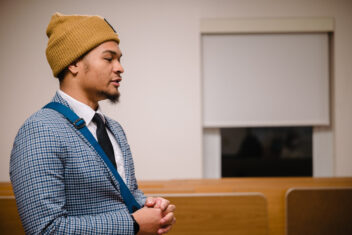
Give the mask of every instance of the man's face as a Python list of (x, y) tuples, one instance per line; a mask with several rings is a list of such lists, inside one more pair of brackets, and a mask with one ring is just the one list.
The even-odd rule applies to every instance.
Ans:
[(101, 44), (97, 47), (92, 50), (80, 61), (76, 64), (80, 63), (80, 85), (83, 91), (86, 95), (91, 101), (97, 102), (101, 100), (108, 99), (113, 102), (117, 102), (120, 95), (118, 88), (122, 79), (121, 74), (124, 70), (120, 63), (120, 59), (122, 55), (118, 44), (114, 41), (108, 41)]

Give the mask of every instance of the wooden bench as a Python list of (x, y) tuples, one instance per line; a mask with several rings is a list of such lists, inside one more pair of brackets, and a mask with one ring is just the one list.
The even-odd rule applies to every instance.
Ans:
[(301, 177), (272, 177), (270, 178), (234, 178), (212, 179), (186, 180), (149, 181), (140, 181), (139, 184), (140, 188), (147, 194), (170, 193), (208, 193), (231, 192), (259, 192), (264, 194), (267, 199), (268, 205), (269, 227), (269, 235), (284, 235), (286, 232), (286, 225), (285, 196), (288, 189), (298, 187), (311, 187), (315, 188), (328, 187), (352, 187), (352, 177), (337, 178), (323, 178)]
[[(234, 193), (230, 194), (176, 194), (162, 195), (177, 205), (177, 223), (169, 234), (176, 234), (205, 235), (209, 234), (216, 235), (226, 234), (253, 235), (268, 235), (268, 221), (267, 204), (264, 195), (257, 193)], [(17, 213), (16, 205), (14, 197), (0, 197), (0, 228), (1, 234), (24, 234), (19, 217)]]
[(176, 214), (177, 222), (169, 234), (190, 235), (218, 235), (227, 234), (250, 235), (268, 235), (268, 222), (267, 203), (263, 194), (257, 193), (231, 193), (227, 194), (185, 194), (161, 195), (177, 205)]
[(287, 223), (287, 235), (305, 234), (316, 235), (345, 235), (352, 234), (352, 187), (350, 188), (294, 188), (289, 190), (286, 197), (286, 211), (287, 215), (286, 219)]
[[(235, 178), (213, 179), (180, 180), (148, 181), (139, 181), (139, 188), (147, 194), (149, 194), (186, 193), (217, 193), (250, 192), (259, 192), (264, 194), (267, 200), (268, 206), (269, 228), (269, 235), (284, 235), (286, 230), (286, 222), (285, 199), (286, 193), (290, 188), (305, 187), (321, 188), (322, 187), (330, 187), (339, 188), (352, 187), (352, 177), (338, 178), (322, 178), (300, 177), (273, 177), (271, 178)], [(4, 183), (0, 183), (0, 195), (13, 195), (10, 183), (6, 182)]]
[(0, 197), (7, 196), (14, 196), (11, 183), (9, 182), (0, 182)]
[(0, 196), (0, 234), (8, 234), (15, 235), (24, 234), (24, 230), (23, 230), (19, 216), (17, 212), (16, 204), (15, 200), (13, 196)]

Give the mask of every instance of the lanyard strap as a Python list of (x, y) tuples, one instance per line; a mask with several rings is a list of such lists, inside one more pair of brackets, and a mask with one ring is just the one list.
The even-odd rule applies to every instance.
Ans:
[(60, 113), (70, 121), (90, 143), (98, 153), (104, 161), (118, 182), (120, 188), (120, 192), (125, 203), (130, 213), (132, 213), (137, 210), (141, 208), (141, 207), (134, 197), (121, 177), (117, 171), (113, 166), (110, 160), (94, 137), (88, 129), (83, 119), (78, 117), (71, 109), (64, 105), (60, 103), (54, 102), (50, 102), (42, 108), (49, 108), (55, 110)]

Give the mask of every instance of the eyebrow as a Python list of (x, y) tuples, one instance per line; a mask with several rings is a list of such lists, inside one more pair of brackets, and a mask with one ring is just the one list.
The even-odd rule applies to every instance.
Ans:
[[(109, 53), (114, 55), (118, 55), (118, 53), (112, 50), (106, 50), (101, 53)], [(119, 57), (122, 57), (122, 53), (121, 53)]]

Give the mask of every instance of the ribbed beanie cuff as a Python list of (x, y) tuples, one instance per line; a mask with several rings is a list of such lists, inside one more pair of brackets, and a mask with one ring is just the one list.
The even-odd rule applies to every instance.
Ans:
[(99, 16), (66, 15), (63, 15), (59, 13), (55, 13), (52, 17), (46, 31), (48, 38), (49, 38), (46, 51), (46, 57), (55, 77), (65, 68), (86, 53), (106, 41), (114, 40), (118, 43), (120, 42), (118, 36), (115, 31), (106, 20)]

